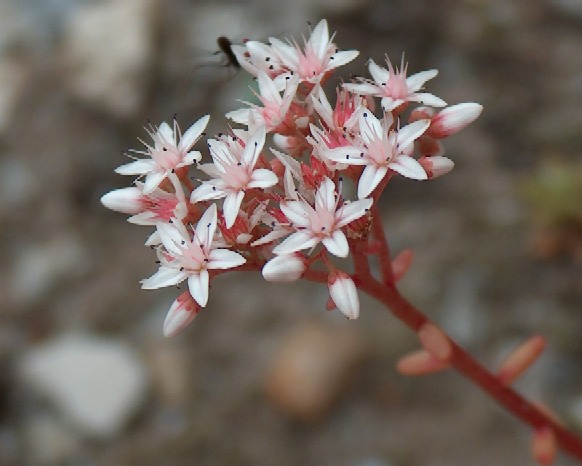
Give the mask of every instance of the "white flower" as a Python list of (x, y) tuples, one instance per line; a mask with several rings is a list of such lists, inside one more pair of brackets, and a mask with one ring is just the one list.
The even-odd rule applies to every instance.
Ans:
[(196, 189), (192, 193), (190, 201), (193, 203), (224, 198), (223, 211), (227, 228), (231, 228), (239, 212), (246, 190), (254, 188), (267, 188), (276, 185), (279, 179), (273, 172), (267, 169), (254, 169), (265, 141), (265, 127), (259, 127), (255, 133), (244, 144), (238, 139), (228, 144), (223, 140), (209, 140), (208, 144), (214, 164), (207, 164), (200, 166), (200, 169), (215, 178), (204, 182)]
[(329, 34), (328, 25), (326, 20), (322, 19), (316, 26), (312, 32), (310, 38), (306, 42), (303, 50), (297, 45), (287, 44), (275, 38), (270, 38), (269, 41), (273, 49), (277, 54), (280, 60), (287, 69), (298, 75), (302, 82), (317, 83), (330, 71), (340, 66), (347, 64), (358, 56), (359, 52), (355, 50), (345, 51), (338, 51)]
[(338, 202), (335, 191), (335, 185), (331, 179), (325, 177), (316, 193), (314, 207), (304, 200), (283, 201), (280, 205), (281, 210), (296, 231), (273, 249), (273, 253), (278, 255), (287, 254), (315, 247), (320, 241), (330, 253), (339, 257), (346, 257), (349, 253), (349, 247), (345, 234), (341, 231), (342, 227), (363, 216), (373, 203), (372, 199), (364, 199), (350, 203), (344, 203), (338, 209)]
[(420, 180), (427, 179), (427, 175), (422, 166), (411, 156), (414, 148), (414, 141), (420, 137), (430, 125), (430, 120), (418, 120), (395, 131), (391, 131), (392, 119), (388, 114), (381, 123), (372, 113), (364, 112), (360, 119), (360, 124), (362, 147), (356, 146), (331, 149), (325, 152), (325, 157), (337, 162), (354, 165), (361, 165), (365, 166), (358, 184), (358, 195), (360, 199), (369, 196), (384, 178), (390, 169), (406, 177)]
[(124, 175), (144, 175), (145, 179), (143, 192), (147, 194), (153, 191), (171, 173), (177, 169), (191, 165), (201, 159), (200, 152), (191, 150), (202, 134), (206, 127), (210, 117), (206, 115), (195, 122), (182, 136), (175, 120), (173, 130), (165, 121), (154, 131), (148, 131), (154, 143), (153, 147), (145, 143), (146, 151), (131, 151), (151, 158), (139, 159), (119, 167), (114, 172)]
[(356, 287), (352, 279), (345, 272), (339, 271), (335, 271), (330, 274), (328, 280), (328, 288), (332, 299), (336, 307), (349, 319), (358, 319), (359, 313), (360, 305)]
[(381, 105), (384, 111), (388, 112), (407, 102), (416, 102), (431, 106), (440, 107), (446, 106), (446, 102), (430, 93), (418, 93), (427, 81), (433, 78), (438, 74), (438, 70), (430, 70), (417, 73), (411, 76), (407, 77), (407, 65), (401, 64), (400, 70), (394, 67), (391, 62), (387, 59), (388, 70), (379, 66), (371, 59), (369, 63), (369, 71), (373, 78), (373, 80), (360, 79), (361, 83), (347, 83), (343, 86), (352, 92), (362, 95), (370, 95), (382, 98)]
[(161, 223), (157, 225), (160, 238), (165, 250), (159, 254), (160, 262), (160, 268), (154, 275), (142, 281), (142, 289), (155, 289), (163, 287), (176, 285), (187, 279), (190, 294), (200, 306), (205, 307), (208, 301), (209, 279), (209, 270), (216, 269), (227, 269), (239, 266), (246, 262), (245, 258), (238, 253), (225, 249), (214, 249), (212, 245), (217, 222), (217, 212), (216, 205), (212, 204), (203, 215), (197, 225), (192, 238), (182, 223), (175, 221), (171, 224)]

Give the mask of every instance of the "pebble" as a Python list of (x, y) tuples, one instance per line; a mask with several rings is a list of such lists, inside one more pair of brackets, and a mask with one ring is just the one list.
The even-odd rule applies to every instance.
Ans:
[(95, 438), (109, 438), (119, 433), (144, 402), (148, 386), (148, 379), (143, 362), (129, 345), (120, 341), (81, 334), (68, 334), (31, 349), (26, 352), (21, 361), (19, 371), (26, 386), (40, 397), (49, 401), (58, 411), (65, 418), (84, 435)]
[(141, 107), (145, 97), (154, 54), (155, 0), (108, 0), (104, 2), (92, 3), (78, 7), (71, 15), (65, 28), (64, 55), (68, 68), (69, 84), (74, 94), (85, 101), (120, 117), (131, 117)]
[(334, 404), (349, 387), (349, 383), (365, 354), (365, 345), (361, 336), (354, 327), (333, 327), (328, 325), (311, 323), (292, 330), (284, 337), (280, 347), (276, 350), (272, 365), (266, 379), (266, 392), (271, 401), (284, 413), (290, 417), (301, 422), (317, 422), (329, 413)]

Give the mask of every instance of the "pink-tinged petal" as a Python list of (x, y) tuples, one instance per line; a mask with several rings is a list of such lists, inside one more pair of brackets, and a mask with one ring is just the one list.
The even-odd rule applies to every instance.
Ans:
[(242, 201), (244, 197), (245, 192), (241, 190), (234, 193), (230, 193), (225, 197), (223, 205), (223, 210), (226, 226), (227, 228), (231, 228), (234, 223), (239, 212)]
[(209, 275), (207, 269), (201, 269), (197, 274), (191, 274), (188, 278), (188, 286), (190, 293), (194, 299), (201, 307), (205, 307), (208, 301), (209, 285)]
[(217, 221), (217, 209), (216, 204), (211, 204), (202, 216), (196, 226), (195, 230), (196, 234), (196, 238), (199, 240), (201, 245), (205, 245), (209, 247), (213, 240), (215, 232)]
[(144, 201), (141, 189), (134, 187), (129, 187), (125, 188), (119, 189), (110, 192), (102, 196), (100, 200), (103, 205), (109, 209), (126, 214), (136, 214), (140, 212), (144, 209)]
[(398, 144), (400, 148), (406, 148), (422, 135), (427, 129), (430, 125), (430, 120), (424, 119), (422, 120), (418, 120), (407, 125), (401, 128), (397, 133), (397, 138)]
[(116, 174), (125, 175), (141, 175), (146, 174), (154, 170), (156, 166), (155, 162), (151, 159), (141, 159), (133, 161), (127, 164), (122, 165), (114, 170)]
[(186, 328), (194, 319), (200, 310), (200, 306), (195, 302), (188, 291), (181, 293), (172, 304), (166, 316), (163, 326), (163, 333), (165, 337), (172, 337), (178, 334)]
[(461, 103), (447, 108), (439, 112), (433, 119), (427, 134), (437, 139), (441, 139), (456, 133), (475, 120), (479, 116), (483, 109), (482, 105), (475, 103)]
[(197, 168), (212, 178), (220, 178), (220, 172), (214, 163), (206, 163), (204, 164), (198, 164)]
[(226, 249), (214, 249), (210, 251), (208, 258), (209, 258), (208, 269), (227, 269), (237, 267), (245, 263), (246, 259), (241, 255), (233, 251)]
[(201, 118), (191, 125), (188, 129), (182, 136), (178, 145), (178, 150), (181, 152), (186, 152), (190, 150), (193, 145), (199, 138), (204, 130), (205, 130), (210, 118), (209, 115), (206, 115)]
[(310, 205), (303, 201), (299, 200), (295, 201), (288, 201), (280, 203), (280, 208), (283, 213), (293, 226), (306, 228), (310, 226), (309, 216), (309, 212), (313, 211), (313, 209)]
[(155, 246), (159, 245), (161, 242), (160, 235), (159, 237), (159, 233), (156, 229), (146, 240), (144, 244), (148, 247)]
[(389, 168), (405, 177), (418, 180), (424, 180), (428, 178), (427, 174), (421, 165), (414, 158), (407, 156), (400, 156), (393, 162), (388, 164)]
[(359, 55), (359, 51), (355, 50), (351, 50), (347, 51), (340, 51), (335, 53), (330, 59), (329, 63), (327, 67), (329, 69), (334, 69), (340, 66), (342, 66), (352, 61)]
[(302, 256), (298, 254), (284, 254), (275, 257), (265, 264), (262, 270), (262, 275), (267, 281), (281, 283), (285, 283), (294, 281), (300, 278), (306, 267)]
[(322, 151), (322, 155), (332, 161), (340, 163), (344, 163), (350, 165), (366, 165), (370, 162), (363, 149), (353, 146), (347, 146), (345, 147), (339, 147), (332, 149)]
[(290, 171), (294, 178), (298, 180), (302, 180), (301, 164), (295, 159), (289, 155), (271, 148), (270, 150), (283, 165), (284, 165), (286, 169)]
[(251, 179), (247, 186), (249, 188), (261, 188), (263, 189), (271, 187), (277, 184), (279, 180), (277, 176), (271, 170), (265, 169), (258, 169), (254, 170), (251, 176)]
[(315, 200), (315, 207), (316, 211), (323, 209), (330, 212), (334, 212), (336, 205), (335, 188), (335, 184), (329, 177), (325, 177), (322, 181), (316, 193)]
[(166, 172), (151, 172), (147, 174), (145, 179), (144, 184), (143, 190), (144, 194), (149, 194), (155, 190), (159, 185), (167, 176)]
[(329, 128), (334, 128), (333, 114), (333, 110), (321, 86), (317, 86), (311, 93), (311, 99), (314, 108), (317, 113), (324, 121)]
[(299, 59), (297, 52), (295, 48), (287, 44), (276, 38), (270, 37), (269, 41), (273, 49), (279, 57), (284, 64), (288, 67), (292, 69), (296, 69), (298, 67)]
[(149, 225), (153, 225), (159, 221), (158, 215), (150, 211), (146, 211), (132, 216), (127, 219), (128, 222), (133, 224), (145, 226)]
[(266, 136), (265, 127), (261, 125), (254, 133), (252, 137), (248, 141), (244, 149), (242, 154), (241, 159), (242, 164), (248, 167), (253, 168), (257, 161), (259, 155), (264, 145)]
[(252, 247), (258, 246), (270, 243), (287, 235), (291, 232), (289, 230), (282, 228), (277, 229), (273, 230), (266, 235), (258, 239), (251, 244)]
[(213, 200), (220, 199), (226, 196), (227, 192), (223, 190), (221, 186), (225, 184), (220, 180), (211, 180), (202, 183), (199, 187), (194, 190), (191, 195), (190, 200), (191, 203), (195, 203), (209, 200)]
[(310, 37), (309, 42), (312, 46), (317, 56), (320, 60), (324, 59), (329, 46), (329, 33), (327, 21), (323, 18), (316, 26), (312, 32)]
[(417, 93), (409, 96), (408, 99), (410, 101), (421, 103), (421, 104), (436, 107), (444, 107), (448, 104), (444, 100), (432, 94), (428, 93)]
[(428, 80), (432, 79), (438, 75), (438, 70), (433, 69), (431, 70), (423, 71), (412, 75), (406, 78), (406, 84), (408, 88), (409, 92), (416, 92), (421, 89)]
[(344, 204), (338, 212), (339, 217), (336, 224), (338, 228), (340, 228), (365, 215), (367, 211), (372, 207), (373, 200), (368, 198), (367, 199), (363, 199)]
[(352, 279), (345, 272), (338, 272), (329, 275), (328, 286), (331, 298), (338, 309), (349, 319), (357, 319), (359, 315), (360, 305), (356, 287)]
[(449, 172), (453, 169), (454, 165), (453, 161), (445, 157), (439, 156), (433, 156), (429, 157), (423, 157), (417, 161), (423, 168), (427, 174), (428, 178), (431, 179), (441, 176)]
[(387, 168), (384, 166), (377, 167), (374, 165), (368, 165), (363, 171), (360, 177), (358, 185), (358, 198), (361, 199), (367, 198), (374, 190), (386, 175), (387, 173)]
[(375, 95), (379, 94), (379, 90), (377, 86), (367, 83), (347, 83), (343, 85), (345, 89), (355, 94), (362, 95)]
[(301, 230), (292, 234), (273, 249), (273, 253), (278, 255), (281, 254), (290, 254), (295, 252), (314, 247), (320, 240), (307, 231)]
[(372, 60), (370, 60), (368, 68), (371, 75), (375, 82), (380, 85), (384, 86), (389, 79), (390, 78), (390, 74), (388, 70), (378, 65)]
[(142, 289), (156, 289), (164, 287), (176, 285), (184, 280), (188, 276), (187, 272), (161, 265), (158, 271), (150, 277), (141, 281)]
[(349, 246), (346, 238), (344, 233), (340, 230), (335, 230), (330, 237), (326, 237), (322, 239), (322, 243), (329, 252), (337, 257), (343, 258), (348, 256), (349, 252)]

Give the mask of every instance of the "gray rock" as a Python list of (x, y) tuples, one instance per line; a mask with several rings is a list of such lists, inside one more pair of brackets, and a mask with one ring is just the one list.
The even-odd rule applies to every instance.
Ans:
[(85, 101), (121, 117), (131, 117), (142, 105), (148, 85), (148, 78), (154, 56), (155, 0), (109, 0), (101, 3), (90, 4), (80, 7), (71, 15), (65, 28), (64, 57), (68, 67), (67, 78), (73, 93)]
[(104, 339), (78, 334), (61, 336), (41, 346), (29, 350), (22, 359), (19, 372), (26, 386), (43, 398), (48, 399), (69, 422), (87, 436), (102, 438), (107, 438), (119, 433), (144, 401), (148, 386), (148, 380), (144, 365), (133, 349), (126, 344), (112, 339)]

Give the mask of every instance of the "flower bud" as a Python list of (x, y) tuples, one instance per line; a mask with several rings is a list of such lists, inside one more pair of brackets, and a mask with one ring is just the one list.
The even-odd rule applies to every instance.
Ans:
[(347, 273), (340, 271), (330, 273), (328, 280), (328, 286), (330, 295), (336, 306), (348, 319), (357, 319), (359, 315), (359, 309), (360, 305), (356, 287), (354, 282)]
[(141, 212), (144, 208), (142, 191), (136, 187), (126, 187), (128, 188), (117, 189), (106, 194), (101, 197), (101, 202), (105, 207), (118, 212), (133, 215)]
[(426, 134), (437, 139), (442, 139), (458, 132), (464, 128), (478, 117), (483, 109), (482, 105), (475, 103), (461, 103), (444, 109), (432, 118), (431, 124)]
[(282, 283), (291, 282), (300, 278), (305, 269), (305, 263), (302, 256), (299, 254), (282, 254), (275, 257), (265, 264), (262, 270), (263, 277), (268, 281)]
[(428, 179), (433, 179), (448, 173), (452, 170), (454, 166), (454, 162), (446, 157), (438, 156), (432, 157), (421, 157), (418, 161), (425, 171), (427, 173)]
[(187, 327), (194, 319), (200, 310), (201, 308), (194, 300), (188, 291), (181, 293), (172, 304), (166, 316), (163, 326), (163, 330), (164, 336), (169, 337), (175, 336)]

